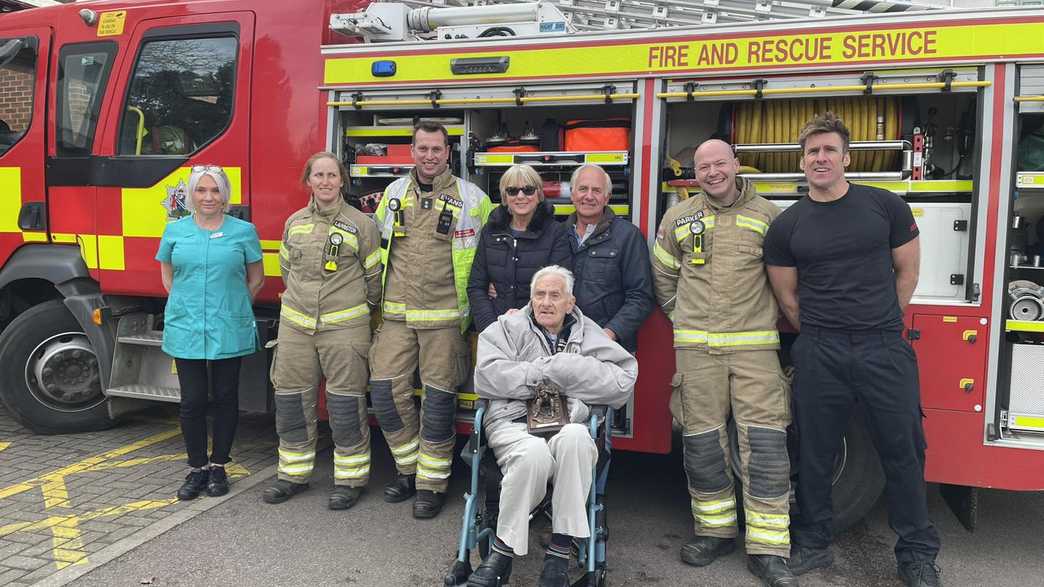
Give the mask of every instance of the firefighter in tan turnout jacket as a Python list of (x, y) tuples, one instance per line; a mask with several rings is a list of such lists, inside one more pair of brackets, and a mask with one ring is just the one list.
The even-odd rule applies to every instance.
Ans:
[(271, 375), (275, 392), (277, 430), (280, 438), (278, 480), (263, 492), (265, 502), (280, 503), (306, 488), (315, 465), (317, 392), (322, 378), (326, 377), (326, 402), (334, 447), (334, 487), (329, 498), (330, 509), (346, 509), (355, 504), (370, 475), (370, 438), (365, 397), (368, 377), (366, 359), (370, 344), (370, 308), (379, 302), (381, 267), (378, 230), (372, 219), (346, 203), (341, 194), (345, 176), (344, 168), (333, 154), (321, 153), (309, 159), (303, 179), (313, 192), (309, 205), (290, 216), (286, 223), (280, 250), (280, 270), (286, 289), (282, 296), (277, 349)]
[(704, 142), (695, 153), (696, 178), (703, 192), (672, 207), (663, 218), (653, 250), (654, 279), (658, 301), (672, 321), (677, 368), (672, 385), (671, 411), (683, 427), (684, 462), (695, 523), (695, 539), (682, 547), (681, 558), (690, 565), (703, 566), (734, 549), (737, 534), (736, 499), (731, 470), (726, 423), (731, 412), (737, 428), (749, 569), (770, 586), (798, 585), (786, 565), (789, 554), (789, 466), (785, 430), (790, 421), (789, 392), (778, 361), (779, 335), (776, 326), (778, 309), (768, 282), (762, 258), (762, 243), (769, 225), (779, 213), (777, 206), (755, 194), (750, 184), (736, 176), (740, 166), (729, 145), (717, 139)]
[[(399, 472), (397, 478), (385, 488), (385, 501), (401, 502), (417, 494), (412, 513), (418, 518), (432, 518), (442, 510), (451, 469), (458, 387), (465, 382), (468, 372), (468, 348), (463, 334), (469, 323), (469, 308), (466, 288), (480, 232), (493, 206), (481, 189), (452, 175), (447, 168), (450, 152), (448, 134), (442, 126), (422, 123), (415, 129), (411, 152), (416, 166), (409, 176), (390, 183), (376, 212), (384, 271), (383, 323), (376, 335), (370, 356), (372, 405)], [(413, 375), (419, 366), (423, 397), (419, 415), (414, 402)]]

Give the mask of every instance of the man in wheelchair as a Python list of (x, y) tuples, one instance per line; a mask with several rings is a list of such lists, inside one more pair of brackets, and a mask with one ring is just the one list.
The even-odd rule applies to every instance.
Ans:
[(568, 571), (572, 538), (590, 538), (587, 502), (598, 451), (585, 423), (589, 418), (589, 404), (604, 404), (618, 409), (630, 399), (637, 374), (637, 360), (575, 307), (572, 272), (556, 265), (540, 269), (532, 279), (530, 303), (521, 310), (504, 316), (481, 333), (478, 343), (475, 388), (479, 396), (490, 401), (483, 428), (503, 475), (495, 540), (488, 556), (469, 578), (468, 586), (496, 586), (509, 572), (513, 557), (528, 553), (529, 515), (543, 500), (552, 481), (552, 533), (539, 582), (540, 587), (569, 586)]

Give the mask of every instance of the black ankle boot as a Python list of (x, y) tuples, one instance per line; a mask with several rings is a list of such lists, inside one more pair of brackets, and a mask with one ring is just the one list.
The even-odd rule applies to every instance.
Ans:
[(296, 483), (281, 479), (278, 479), (264, 490), (262, 497), (265, 502), (271, 504), (276, 504), (284, 502), (288, 500), (295, 495), (302, 492), (308, 488), (308, 483)]
[(683, 546), (680, 553), (682, 561), (690, 565), (699, 567), (708, 565), (721, 556), (731, 553), (735, 548), (737, 541), (733, 538), (724, 538), (708, 536), (697, 536)]
[(184, 501), (195, 499), (202, 492), (206, 489), (209, 477), (208, 471), (204, 469), (192, 471), (187, 475), (184, 482), (177, 492), (178, 499)]
[(542, 571), (538, 583), (538, 587), (570, 587), (570, 583), (568, 575), (568, 571), (570, 560), (553, 554), (545, 554)]
[(445, 494), (426, 490), (418, 490), (417, 495), (413, 507), (413, 514), (416, 519), (428, 519), (433, 518), (439, 514), (444, 506), (445, 498)]
[(788, 567), (786, 559), (780, 556), (768, 555), (749, 555), (747, 563), (748, 569), (756, 576), (760, 578), (765, 587), (796, 587), (800, 584)]
[(229, 484), (227, 474), (224, 467), (216, 466), (212, 466), (209, 472), (209, 479), (206, 488), (207, 496), (216, 497), (224, 495), (229, 492)]
[(405, 475), (399, 474), (394, 481), (384, 486), (384, 501), (391, 503), (396, 503), (404, 501), (415, 495), (416, 491), (415, 484), (415, 475)]
[(469, 578), (467, 584), (468, 587), (499, 587), (508, 582), (511, 573), (513, 558), (495, 550), (491, 550), (488, 556), (472, 574)]
[(328, 500), (328, 508), (332, 510), (345, 510), (349, 509), (357, 503), (362, 493), (362, 487), (336, 486), (330, 492)]

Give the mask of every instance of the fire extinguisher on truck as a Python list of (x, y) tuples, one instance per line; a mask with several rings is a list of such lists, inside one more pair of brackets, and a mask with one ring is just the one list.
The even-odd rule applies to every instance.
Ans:
[[(976, 487), (1044, 490), (1044, 277), (1038, 236), (1029, 230), (1044, 214), (1044, 55), (1037, 42), (1044, 32), (1044, 10), (935, 11), (904, 3), (902, 11), (875, 13), (800, 3), (771, 7), (764, 20), (743, 20), (740, 13), (696, 2), (688, 13), (665, 3), (643, 11), (625, 5), (614, 15), (587, 13), (572, 3), (499, 3), (465, 8), (322, 0), (293, 4), (239, 0), (99, 1), (6, 13), (0, 31), (0, 310), (0, 399), (15, 418), (37, 432), (57, 433), (101, 428), (149, 402), (179, 400), (170, 359), (161, 352), (164, 298), (154, 254), (166, 221), (184, 214), (185, 185), (191, 164), (222, 164), (232, 180), (232, 214), (251, 220), (261, 234), (267, 280), (255, 311), (263, 336), (273, 336), (278, 314), (278, 251), (284, 219), (304, 201), (295, 171), (312, 151), (333, 150), (350, 166), (352, 195), (364, 204), (412, 166), (403, 154), (417, 119), (438, 120), (452, 136), (454, 172), (498, 198), (496, 183), (510, 165), (524, 162), (539, 169), (558, 215), (571, 213), (567, 177), (578, 164), (597, 163), (613, 181), (613, 209), (651, 237), (666, 208), (693, 189), (688, 168), (694, 146), (713, 136), (733, 143), (756, 192), (786, 207), (807, 190), (797, 164), (797, 131), (814, 113), (832, 109), (854, 130), (848, 180), (890, 189), (909, 202), (921, 230), (924, 261), (905, 332), (918, 353), (928, 449), (926, 477), (937, 482), (969, 528), (974, 525)], [(671, 450), (669, 322), (658, 312), (641, 329), (637, 354), (641, 368), (636, 396), (613, 423), (617, 449), (664, 453)], [(836, 465), (834, 501), (839, 526), (861, 518), (881, 493), (884, 478), (857, 413)], [(270, 411), (266, 351), (257, 352), (242, 373), (241, 409)], [(575, 140), (594, 127), (599, 148)], [(459, 396), (464, 409), (475, 399), (466, 388)]]

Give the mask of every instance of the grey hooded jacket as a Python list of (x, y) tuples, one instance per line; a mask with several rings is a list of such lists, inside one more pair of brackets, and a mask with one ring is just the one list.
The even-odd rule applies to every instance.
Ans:
[(483, 424), (488, 427), (500, 421), (509, 421), (526, 415), (526, 400), (534, 397), (536, 385), (545, 380), (555, 383), (568, 398), (571, 422), (585, 422), (589, 416), (588, 404), (604, 404), (618, 409), (631, 398), (637, 375), (637, 362), (634, 356), (604, 334), (602, 328), (575, 308), (570, 314), (574, 320), (564, 352), (554, 354), (540, 328), (533, 320), (532, 307), (527, 304), (522, 310), (511, 315), (503, 315), (479, 335), (475, 374), (475, 390), (479, 397), (492, 400)]

